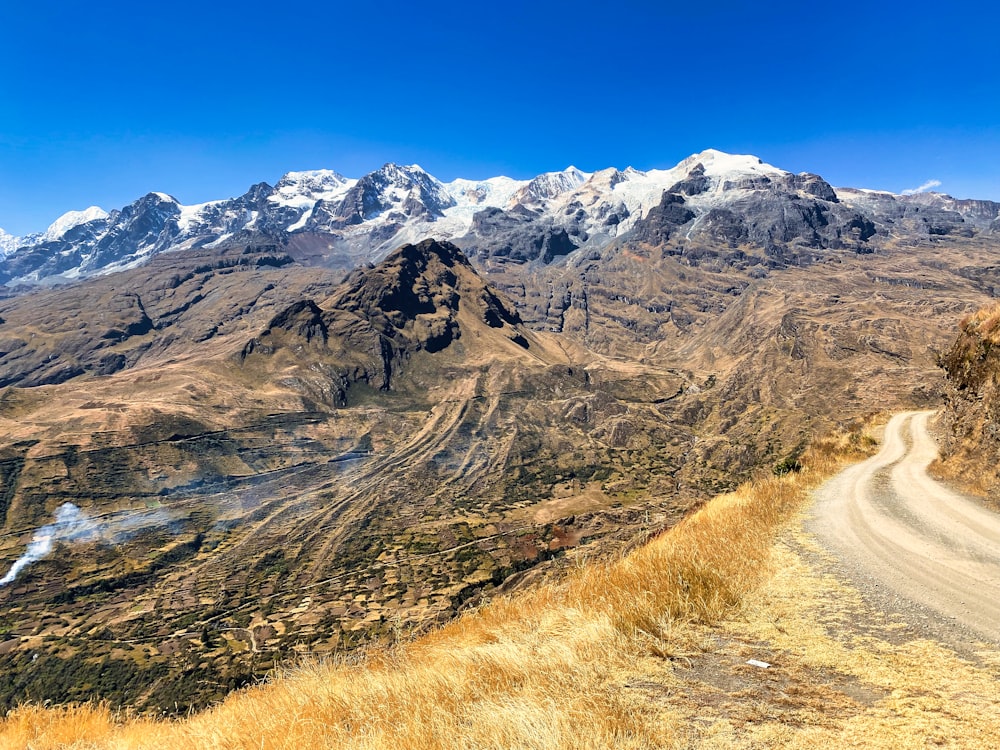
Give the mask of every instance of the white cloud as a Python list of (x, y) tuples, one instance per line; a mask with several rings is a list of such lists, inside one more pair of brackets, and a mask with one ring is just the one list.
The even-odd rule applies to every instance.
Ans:
[(942, 184), (940, 180), (930, 179), (925, 182), (917, 188), (904, 190), (902, 191), (902, 195), (912, 195), (926, 192), (940, 186)]

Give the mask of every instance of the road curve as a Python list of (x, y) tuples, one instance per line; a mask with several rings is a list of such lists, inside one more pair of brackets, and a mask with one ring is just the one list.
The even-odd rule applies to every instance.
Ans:
[(937, 454), (937, 448), (926, 427), (933, 411), (896, 414), (888, 423), (882, 448), (879, 454), (836, 475), (817, 491), (813, 514), (807, 525), (825, 547), (838, 556), (859, 578), (939, 615), (944, 622), (960, 626), (989, 641), (1000, 644), (1000, 514), (989, 511), (974, 500), (954, 492), (929, 477), (925, 470)]

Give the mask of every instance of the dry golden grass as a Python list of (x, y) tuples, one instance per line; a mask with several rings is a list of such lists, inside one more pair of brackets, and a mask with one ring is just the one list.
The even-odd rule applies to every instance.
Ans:
[[(115, 715), (104, 708), (17, 708), (0, 725), (0, 748), (388, 748), (399, 749), (472, 748), (827, 747), (914, 747), (942, 737), (957, 747), (975, 747), (1000, 726), (981, 698), (996, 689), (996, 679), (961, 662), (938, 646), (922, 642), (894, 646), (868, 637), (852, 643), (831, 636), (831, 623), (844, 625), (859, 614), (856, 595), (808, 566), (798, 550), (808, 541), (775, 542), (804, 502), (809, 487), (849, 457), (861, 457), (874, 442), (856, 435), (818, 443), (804, 456), (805, 471), (760, 481), (718, 498), (647, 545), (612, 563), (582, 566), (563, 579), (494, 602), (420, 639), (353, 660), (291, 668), (267, 684), (234, 695), (216, 708), (184, 720), (164, 722)], [(762, 686), (744, 659), (762, 649), (781, 654), (783, 665), (767, 673), (770, 687)], [(845, 679), (855, 686), (851, 696), (836, 688)]]
[[(775, 664), (765, 675), (745, 675), (743, 695), (730, 693), (715, 711), (703, 712), (684, 702), (678, 705), (696, 731), (688, 737), (689, 745), (707, 748), (911, 748), (918, 747), (995, 748), (1000, 734), (1000, 689), (997, 652), (985, 646), (977, 664), (958, 657), (953, 651), (925, 638), (900, 615), (874, 610), (862, 600), (857, 591), (824, 573), (821, 552), (798, 530), (787, 531), (775, 550), (776, 574), (756, 592), (756, 601), (743, 609), (742, 618), (725, 624), (726, 644), (719, 650), (731, 652), (734, 662), (754, 654)], [(691, 717), (707, 713), (710, 720), (694, 725)], [(745, 699), (749, 693), (758, 697), (757, 705)]]
[(964, 317), (961, 321), (960, 326), (962, 330), (978, 333), (981, 338), (994, 344), (1000, 344), (1000, 302), (986, 306), (971, 314)]

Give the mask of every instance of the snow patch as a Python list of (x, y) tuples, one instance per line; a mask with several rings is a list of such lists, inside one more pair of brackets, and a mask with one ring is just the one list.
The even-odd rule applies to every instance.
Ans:
[(298, 220), (286, 227), (285, 231), (290, 232), (294, 232), (304, 228), (314, 212), (314, 205), (305, 210)]
[(178, 227), (181, 233), (185, 234), (189, 232), (193, 226), (205, 221), (203, 214), (208, 209), (226, 202), (222, 200), (218, 200), (187, 206), (179, 204), (180, 212), (177, 219)]
[(459, 178), (444, 184), (445, 191), (452, 197), (456, 205), (445, 212), (472, 207), (477, 210), (488, 207), (496, 207), (501, 208), (507, 205), (516, 193), (527, 185), (529, 181), (525, 180), (517, 180), (504, 176), (500, 176), (477, 181)]
[(218, 247), (228, 240), (233, 236), (233, 232), (228, 232), (221, 235), (213, 241), (204, 245), (205, 248), (214, 248)]
[(692, 155), (683, 160), (671, 171), (683, 171), (685, 175), (700, 162), (704, 166), (706, 175), (719, 178), (749, 173), (770, 174), (781, 175), (789, 173), (764, 162), (756, 156), (748, 155), (729, 154), (715, 149), (708, 149), (696, 154)]
[(357, 183), (357, 179), (349, 179), (332, 170), (315, 170), (311, 171), (288, 172), (277, 183), (274, 194), (268, 196), (268, 201), (283, 206), (305, 210), (311, 210), (319, 200), (332, 201), (340, 199)]

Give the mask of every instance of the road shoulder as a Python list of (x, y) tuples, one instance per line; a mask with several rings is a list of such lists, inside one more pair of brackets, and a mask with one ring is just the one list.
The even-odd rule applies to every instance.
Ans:
[[(721, 748), (800, 748), (831, 747), (884, 748), (936, 746), (988, 747), (1000, 733), (1000, 713), (996, 708), (1000, 690), (1000, 654), (987, 644), (968, 641), (960, 651), (939, 641), (940, 635), (950, 642), (954, 633), (936, 631), (915, 611), (888, 607), (855, 587), (844, 570), (802, 527), (803, 517), (774, 545), (774, 575), (736, 618), (701, 630), (700, 650), (685, 655), (684, 667), (671, 670), (680, 683), (666, 699), (672, 710), (684, 717), (689, 728), (686, 746)], [(747, 664), (750, 659), (768, 664), (767, 669)]]

